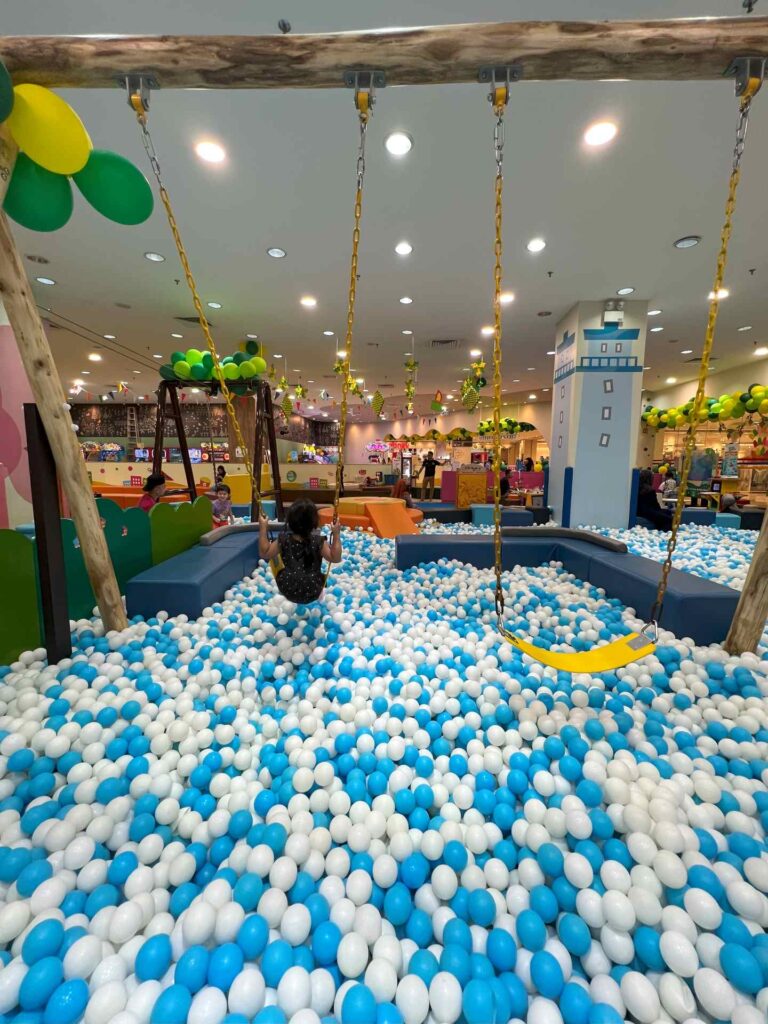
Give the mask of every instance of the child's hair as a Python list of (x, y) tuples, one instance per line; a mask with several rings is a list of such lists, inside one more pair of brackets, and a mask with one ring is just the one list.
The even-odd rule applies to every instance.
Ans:
[(221, 491), (225, 492), (228, 497), (231, 493), (231, 489), (228, 484), (221, 483), (217, 483), (215, 489), (217, 493)]
[(165, 483), (165, 477), (162, 473), (157, 475), (153, 473), (148, 476), (143, 486), (143, 491), (148, 493), (157, 487)]
[(225, 467), (221, 464), (219, 464), (216, 469), (216, 474), (218, 478), (219, 474), (222, 478), (226, 475), (226, 471)]
[(289, 508), (286, 514), (286, 525), (293, 534), (307, 540), (309, 539), (313, 531), (317, 529), (319, 521), (317, 506), (310, 499), (302, 499), (293, 503)]

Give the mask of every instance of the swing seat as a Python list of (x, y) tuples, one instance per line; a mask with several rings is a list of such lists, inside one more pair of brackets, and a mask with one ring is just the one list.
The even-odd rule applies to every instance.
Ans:
[(522, 639), (504, 629), (500, 629), (501, 635), (511, 646), (540, 663), (557, 670), (572, 673), (587, 673), (591, 674), (616, 670), (655, 652), (656, 644), (642, 633), (631, 633), (605, 645), (595, 647), (588, 651), (578, 652), (561, 652), (538, 646), (531, 642)]

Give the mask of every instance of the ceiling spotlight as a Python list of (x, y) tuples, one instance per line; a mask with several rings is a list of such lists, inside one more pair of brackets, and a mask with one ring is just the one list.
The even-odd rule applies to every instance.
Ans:
[(413, 246), (409, 242), (405, 241), (400, 241), (395, 247), (395, 251), (397, 255), (402, 256), (407, 256), (411, 254), (413, 250)]
[(218, 302), (212, 301), (207, 303), (208, 307), (214, 309), (220, 309), (222, 308), (222, 304)]
[(528, 242), (526, 247), (529, 252), (534, 254), (542, 252), (546, 247), (546, 243), (544, 239), (539, 237), (535, 237)]
[(595, 123), (589, 126), (584, 135), (584, 141), (588, 146), (597, 147), (607, 144), (614, 139), (618, 131), (617, 125), (609, 121)]
[(550, 388), (542, 388), (541, 390), (544, 392), (549, 392), (550, 390)]
[(317, 303), (317, 299), (312, 296), (307, 295), (300, 298), (300, 304), (306, 308), (312, 308), (316, 307)]
[(47, 277), (40, 276), (35, 279), (40, 284), (48, 286), (52, 286), (56, 284), (55, 280)]
[(738, 330), (740, 332), (746, 332), (752, 330), (752, 325), (744, 325), (746, 326), (739, 327)]
[(535, 400), (537, 399), (537, 395), (535, 393), (531, 393), (528, 397), (529, 400)]
[(153, 353), (153, 358), (157, 359), (158, 360), (162, 360), (163, 358), (162, 354), (156, 353), (154, 355)]
[(673, 243), (676, 248), (681, 249), (685, 249), (694, 247), (699, 244), (701, 240), (701, 236), (691, 235), (689, 236), (685, 236), (678, 239)]
[(83, 386), (84, 382), (80, 379), (74, 379), (72, 383), (75, 387), (79, 387)]
[(514, 302), (515, 298), (515, 294), (509, 291), (500, 293), (500, 302), (503, 306)]
[(409, 153), (413, 145), (413, 138), (408, 134), (402, 131), (398, 131), (389, 134), (385, 140), (385, 147), (392, 156), (401, 157)]
[(413, 300), (410, 296), (404, 296), (400, 298), (399, 303), (407, 305), (412, 304)]
[(412, 336), (413, 332), (414, 331), (407, 329), (405, 329), (401, 331), (402, 335), (407, 336)]
[(335, 336), (335, 332), (328, 330), (324, 330), (326, 331), (323, 331), (324, 336), (331, 337)]
[(357, 377), (355, 380), (357, 384), (363, 384), (364, 382), (364, 378), (362, 377)]
[(155, 262), (164, 262), (165, 258), (162, 254), (155, 252), (144, 252), (144, 258), (150, 261)]
[(626, 296), (634, 293), (635, 290), (634, 287), (627, 286), (617, 289), (617, 295), (622, 296)]
[(526, 369), (530, 372), (535, 370), (535, 367), (529, 367)]
[(97, 353), (90, 353), (88, 357), (89, 361), (94, 362), (98, 362), (102, 361), (102, 356)]
[(650, 332), (653, 333), (658, 333), (663, 331), (665, 327), (661, 326), (655, 326), (651, 328), (650, 327)]
[(84, 375), (90, 375), (91, 373), (91, 371), (83, 370), (84, 371), (79, 371)]
[(112, 334), (104, 334), (103, 337), (108, 340), (116, 340), (116, 336)]
[(643, 365), (643, 370), (650, 370), (651, 368), (651, 366), (649, 365), (645, 365), (644, 367)]
[(754, 349), (754, 355), (760, 357), (768, 355), (768, 347), (762, 346)]
[(139, 370), (133, 370), (132, 372), (137, 375), (138, 375), (142, 372)]
[(680, 354), (685, 355), (692, 354), (693, 350), (689, 349), (685, 349), (687, 350), (681, 350)]
[(546, 354), (549, 356), (552, 356), (556, 354), (555, 351), (556, 350), (548, 350)]
[(277, 352), (273, 353), (274, 358), (282, 358), (282, 354), (280, 353), (275, 353)]
[(473, 358), (478, 358), (482, 356), (482, 354), (481, 350), (477, 349), (472, 349), (469, 354)]
[(175, 339), (181, 339), (183, 338), (183, 334), (175, 332), (172, 332), (170, 336)]
[(718, 291), (716, 296), (713, 291), (709, 293), (708, 297), (709, 301), (713, 301), (717, 297), (717, 301), (726, 299), (730, 294), (728, 288), (720, 288)]
[(268, 255), (273, 258), (278, 259), (283, 259), (286, 255), (286, 251), (279, 247), (271, 247), (266, 250)]
[(675, 377), (668, 377), (665, 382), (668, 384), (673, 384), (677, 383), (677, 378)]
[(648, 311), (647, 315), (650, 316), (656, 316), (660, 315), (663, 311), (662, 309), (653, 309)]
[(495, 330), (494, 326), (486, 325), (481, 328), (481, 334), (485, 336), (492, 336)]
[(342, 359), (346, 359), (347, 353), (345, 349), (341, 349), (337, 351), (337, 356)]
[(195, 152), (199, 158), (205, 162), (217, 164), (222, 163), (226, 158), (226, 152), (223, 146), (211, 140), (203, 140), (195, 144)]

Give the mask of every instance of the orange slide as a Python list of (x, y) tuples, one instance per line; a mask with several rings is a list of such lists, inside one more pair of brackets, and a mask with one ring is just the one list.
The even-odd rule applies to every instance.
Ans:
[[(371, 528), (380, 537), (393, 538), (400, 534), (418, 534), (417, 524), (423, 520), (423, 512), (418, 509), (406, 509), (404, 500), (385, 497), (374, 497), (370, 498), (345, 496), (341, 498), (339, 504), (339, 519), (343, 525), (352, 528)], [(319, 509), (320, 525), (328, 525), (332, 521), (333, 509), (330, 505)]]
[(374, 503), (366, 504), (366, 510), (374, 530), (379, 537), (392, 539), (401, 534), (415, 534), (419, 532), (414, 520), (409, 515), (404, 505), (399, 502), (390, 503)]

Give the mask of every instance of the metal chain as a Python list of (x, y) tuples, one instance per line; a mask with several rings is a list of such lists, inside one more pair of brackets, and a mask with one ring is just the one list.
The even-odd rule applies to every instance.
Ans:
[(252, 494), (259, 514), (261, 509), (261, 496), (248, 449), (235, 413), (232, 394), (227, 385), (215, 345), (181, 237), (168, 192), (164, 184), (159, 161), (148, 126), (146, 113), (139, 97), (131, 95), (131, 104), (136, 114), (141, 133), (142, 141), (158, 187), (158, 191), (165, 211), (192, 300), (207, 347), (212, 357), (214, 370), (213, 376), (220, 384), (232, 429), (237, 445), (242, 450), (245, 469), (250, 481)]
[(722, 228), (713, 289), (703, 347), (696, 393), (691, 411), (685, 439), (677, 502), (675, 508), (664, 562), (654, 604), (650, 616), (652, 622), (658, 621), (662, 610), (678, 536), (696, 439), (696, 433), (705, 399), (705, 390), (719, 309), (719, 295), (723, 283), (728, 256), (728, 249), (732, 231), (732, 222), (741, 170), (741, 162), (744, 151), (752, 99), (757, 90), (755, 88), (744, 96), (740, 105), (732, 168), (730, 175), (724, 222)]
[(342, 395), (339, 422), (338, 448), (339, 452), (336, 467), (335, 487), (333, 513), (333, 523), (337, 522), (343, 479), (348, 408), (348, 399), (357, 285), (358, 277), (358, 264), (364, 178), (365, 174), (365, 145), (372, 98), (369, 94), (364, 93), (356, 97), (359, 120), (359, 138), (357, 164), (357, 176), (348, 297), (347, 317), (342, 378)]
[(495, 89), (492, 99), (496, 121), (494, 129), (494, 149), (496, 166), (495, 189), (494, 300), (493, 383), (493, 468), (494, 506), (495, 602), (495, 606), (499, 627), (503, 626), (504, 600), (502, 581), (501, 500), (500, 482), (501, 464), (501, 436), (500, 419), (502, 387), (502, 324), (501, 301), (502, 275), (503, 158), (504, 138), (504, 114), (508, 96), (508, 89)]

